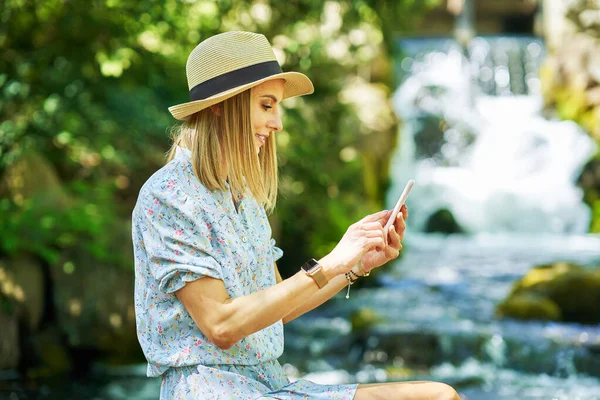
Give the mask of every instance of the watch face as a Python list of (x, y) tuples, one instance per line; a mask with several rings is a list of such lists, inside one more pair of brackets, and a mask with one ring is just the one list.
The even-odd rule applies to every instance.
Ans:
[(318, 262), (314, 259), (309, 259), (302, 267), (302, 269), (307, 272), (308, 272), (316, 266), (318, 265)]

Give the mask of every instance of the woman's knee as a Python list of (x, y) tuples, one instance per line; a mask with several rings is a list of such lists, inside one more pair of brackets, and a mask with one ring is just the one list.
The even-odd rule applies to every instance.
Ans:
[(432, 383), (432, 385), (435, 385), (435, 390), (437, 394), (436, 400), (460, 400), (460, 397), (454, 388), (449, 385), (442, 383), (438, 383)]
[(450, 386), (444, 383), (425, 381), (413, 382), (375, 384), (359, 385), (355, 398), (355, 400), (388, 400), (392, 399), (397, 400), (405, 399), (418, 400), (460, 400), (458, 393)]

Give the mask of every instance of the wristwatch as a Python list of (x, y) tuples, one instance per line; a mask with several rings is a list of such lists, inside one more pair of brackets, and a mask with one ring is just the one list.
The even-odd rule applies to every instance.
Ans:
[(302, 268), (306, 274), (312, 278), (317, 284), (319, 288), (323, 288), (328, 282), (328, 280), (325, 276), (323, 272), (322, 267), (315, 259), (309, 259), (302, 267)]

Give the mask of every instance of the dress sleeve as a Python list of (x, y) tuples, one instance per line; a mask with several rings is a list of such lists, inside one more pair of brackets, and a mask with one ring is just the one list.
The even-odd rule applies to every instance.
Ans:
[(283, 250), (276, 246), (276, 241), (272, 237), (271, 242), (272, 254), (273, 258), (273, 262), (275, 262), (282, 258), (283, 254)]
[(211, 277), (217, 279), (222, 279), (222, 268), (215, 258), (215, 252), (211, 244), (212, 238), (209, 222), (204, 217), (200, 205), (190, 199), (179, 199), (174, 196), (167, 199), (160, 195), (149, 195), (149, 201), (144, 202), (147, 206), (141, 210), (138, 220), (143, 220), (141, 230), (150, 272), (159, 284), (159, 290), (166, 293), (172, 293), (182, 288), (186, 283), (205, 277)]

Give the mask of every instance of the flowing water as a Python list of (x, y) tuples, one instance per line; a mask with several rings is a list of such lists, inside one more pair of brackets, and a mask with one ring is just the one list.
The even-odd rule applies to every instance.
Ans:
[(394, 204), (408, 178), (417, 181), (408, 202), (414, 212), (410, 222), (413, 229), (422, 230), (428, 218), (439, 209), (448, 209), (466, 232), (522, 232), (585, 233), (589, 228), (590, 209), (582, 203), (582, 192), (574, 184), (583, 166), (596, 151), (595, 142), (574, 122), (553, 120), (543, 116), (538, 71), (544, 55), (542, 42), (531, 38), (477, 38), (466, 51), (449, 40), (407, 40), (403, 47), (415, 53), (402, 59), (398, 75), (404, 80), (394, 95), (394, 108), (403, 121), (399, 149), (392, 162), (393, 183), (388, 195), (389, 204)]
[[(410, 216), (404, 257), (377, 277), (383, 288), (363, 290), (346, 302), (342, 298), (321, 315), (322, 332), (315, 331), (314, 324), (293, 325), (289, 330), (320, 335), (325, 343), (295, 341), (297, 353), (308, 351), (323, 358), (319, 364), (300, 356), (294, 363), (309, 371), (322, 370), (324, 381), (381, 381), (415, 379), (433, 379), (453, 383), (467, 399), (600, 399), (600, 327), (574, 324), (499, 320), (494, 317), (495, 305), (507, 296), (513, 284), (535, 265), (567, 260), (592, 268), (600, 267), (600, 236), (587, 235), (591, 212), (582, 201), (582, 191), (574, 185), (583, 166), (596, 151), (595, 143), (574, 123), (558, 121), (544, 114), (538, 72), (544, 56), (543, 43), (533, 38), (501, 38), (476, 38), (466, 50), (449, 40), (411, 40), (401, 43), (406, 55), (398, 64), (401, 83), (394, 97), (395, 110), (403, 120), (399, 149), (392, 162), (393, 183), (387, 198), (391, 208), (409, 178), (417, 181), (409, 199)], [(384, 320), (365, 337), (348, 339), (349, 316), (363, 306), (373, 310)], [(438, 210), (449, 210), (465, 234), (444, 236), (421, 233), (430, 217)]]
[[(469, 399), (485, 400), (490, 399), (600, 399), (600, 327), (561, 323), (498, 320), (494, 316), (494, 306), (507, 295), (515, 281), (521, 277), (534, 265), (565, 260), (591, 266), (600, 265), (600, 236), (578, 235), (479, 234), (473, 236), (453, 235), (446, 237), (432, 235), (412, 234), (406, 240), (407, 251), (402, 259), (377, 277), (384, 288), (364, 289), (351, 295), (350, 299), (338, 298), (332, 306), (320, 312), (312, 323), (298, 323), (288, 327), (295, 339), (286, 349), (299, 356), (290, 360), (304, 371), (321, 371), (324, 375), (315, 377), (325, 382), (366, 382), (413, 379), (433, 379), (452, 383)], [(350, 335), (349, 315), (364, 306), (375, 311), (384, 320), (365, 337), (357, 339)]]

